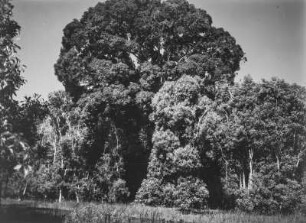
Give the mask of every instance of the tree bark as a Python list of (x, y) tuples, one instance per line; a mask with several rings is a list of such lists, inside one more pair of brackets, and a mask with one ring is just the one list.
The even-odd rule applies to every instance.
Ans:
[(22, 195), (22, 199), (23, 199), (26, 193), (27, 188), (28, 184), (28, 182), (26, 180), (26, 184), (23, 191)]
[(78, 204), (79, 202), (79, 197), (77, 191), (76, 193), (76, 200)]
[(276, 155), (277, 167), (278, 171), (280, 171), (280, 160), (278, 155)]
[(242, 188), (245, 189), (246, 187), (246, 177), (244, 171), (242, 171)]
[(300, 156), (302, 155), (302, 151), (300, 152), (299, 153), (297, 159), (296, 168), (300, 167), (299, 166), (300, 161), (301, 157)]
[(56, 142), (54, 142), (53, 147), (54, 147), (53, 158), (53, 163), (54, 165), (56, 161), (57, 147)]
[(253, 187), (253, 153), (254, 153), (252, 149), (249, 149), (249, 171), (248, 186), (248, 190), (251, 190)]
[[(76, 198), (77, 203), (79, 203), (79, 198), (78, 191), (75, 192)], [(79, 191), (79, 184), (77, 187)]]
[(253, 162), (251, 159), (249, 162), (249, 169), (250, 173), (249, 171), (248, 186), (248, 190), (251, 190), (253, 187)]
[(228, 184), (228, 163), (229, 162), (225, 161), (225, 173), (226, 177), (225, 175), (226, 179), (226, 187)]
[(62, 201), (62, 189), (60, 189), (59, 192), (59, 197), (58, 202), (61, 203)]

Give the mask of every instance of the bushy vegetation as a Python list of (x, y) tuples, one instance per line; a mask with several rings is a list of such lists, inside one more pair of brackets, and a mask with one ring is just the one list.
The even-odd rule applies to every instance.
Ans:
[[(257, 212), (267, 214), (292, 213), (305, 207), (305, 183), (306, 91), (304, 87), (275, 78), (255, 83), (249, 75), (240, 83), (235, 83), (234, 79), (241, 62), (245, 60), (244, 53), (233, 37), (223, 29), (212, 26), (212, 20), (205, 10), (195, 8), (185, 0), (151, 1), (127, 0), (109, 0), (87, 10), (80, 20), (74, 20), (65, 27), (60, 56), (55, 65), (55, 74), (66, 90), (51, 93), (46, 102), (35, 96), (19, 104), (11, 98), (24, 81), (20, 75), (22, 69), (17, 59), (11, 60), (17, 47), (12, 40), (18, 34), (19, 26), (10, 19), (12, 5), (7, 0), (1, 0), (0, 8), (7, 16), (0, 14), (1, 29), (9, 24), (12, 30), (6, 30), (7, 35), (1, 39), (1, 66), (7, 67), (1, 73), (1, 116), (0, 124), (1, 186), (6, 196), (54, 200), (96, 201), (113, 203), (133, 201), (153, 206), (175, 207), (184, 211), (209, 208), (238, 209), (248, 212)], [(90, 206), (74, 213), (71, 218), (77, 222), (101, 217), (101, 206)]]
[(138, 205), (87, 205), (74, 210), (71, 214), (66, 217), (66, 223), (98, 222), (155, 222), (160, 223), (164, 222), (173, 223), (224, 223), (263, 223), (267, 222), (276, 223), (281, 223), (290, 222), (301, 223), (305, 221), (305, 217), (299, 214), (293, 215), (278, 215), (270, 216), (249, 214), (241, 212), (221, 212), (221, 211), (201, 213), (202, 214), (183, 214), (175, 209), (167, 208), (157, 208)]

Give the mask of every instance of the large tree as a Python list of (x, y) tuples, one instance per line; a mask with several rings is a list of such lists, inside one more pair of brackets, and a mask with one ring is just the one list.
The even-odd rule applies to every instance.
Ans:
[[(55, 66), (55, 72), (58, 78), (64, 84), (66, 90), (80, 106), (86, 109), (88, 115), (87, 124), (92, 134), (88, 135), (87, 164), (94, 166), (98, 163), (103, 166), (105, 162), (98, 157), (110, 156), (116, 162), (124, 167), (125, 171), (121, 173), (119, 167), (118, 172), (127, 182), (130, 191), (134, 196), (145, 175), (150, 152), (152, 147), (152, 137), (154, 130), (154, 122), (150, 121), (149, 117), (152, 112), (151, 102), (153, 97), (160, 89), (166, 81), (176, 81), (184, 75), (197, 76), (201, 79), (202, 94), (213, 100), (217, 90), (214, 83), (222, 81), (232, 84), (240, 62), (243, 58), (243, 51), (230, 34), (222, 29), (212, 26), (212, 20), (205, 10), (198, 9), (184, 0), (170, 0), (166, 1), (152, 0), (112, 0), (100, 3), (86, 11), (80, 20), (74, 20), (65, 27), (60, 56)], [(110, 155), (117, 151), (119, 157)]]

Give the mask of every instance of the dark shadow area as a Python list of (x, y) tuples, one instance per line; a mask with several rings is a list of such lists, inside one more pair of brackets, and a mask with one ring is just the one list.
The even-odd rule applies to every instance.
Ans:
[(22, 205), (4, 205), (0, 206), (0, 222), (3, 223), (62, 223), (64, 222), (64, 218), (68, 211), (55, 209), (37, 208), (29, 207)]

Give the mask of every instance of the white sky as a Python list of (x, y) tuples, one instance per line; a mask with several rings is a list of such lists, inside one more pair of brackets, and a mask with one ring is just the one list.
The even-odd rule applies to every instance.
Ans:
[[(257, 81), (263, 78), (269, 79), (273, 76), (281, 77), (290, 83), (294, 82), (306, 86), (305, 44), (306, 36), (305, 29), (306, 23), (305, 18), (305, 5), (304, 0), (188, 0), (197, 7), (205, 9), (212, 17), (214, 26), (223, 28), (231, 33), (242, 47), (248, 60), (245, 64), (241, 64), (241, 69), (236, 79), (238, 82), (245, 74), (250, 74)], [(63, 28), (75, 18), (79, 19), (85, 10), (99, 2), (98, 0), (13, 0), (14, 8), (14, 18), (22, 28), (18, 43), (21, 47), (20, 58), (27, 68), (23, 75), (28, 81), (18, 92), (18, 98), (35, 93), (41, 94), (44, 98), (52, 91), (64, 88), (57, 80), (53, 67), (59, 55)]]

